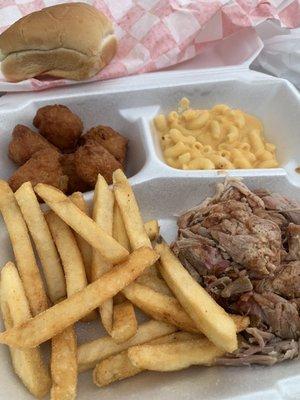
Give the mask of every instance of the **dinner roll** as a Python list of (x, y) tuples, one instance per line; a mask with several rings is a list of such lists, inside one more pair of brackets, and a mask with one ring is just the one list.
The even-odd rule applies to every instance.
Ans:
[(116, 52), (117, 42), (112, 25), (105, 15), (92, 6), (82, 3), (72, 3), (55, 5), (27, 15), (16, 22), (0, 35), (0, 52), (1, 70), (8, 81), (18, 81), (41, 75), (48, 75), (76, 80), (86, 79), (93, 76), (111, 61)]

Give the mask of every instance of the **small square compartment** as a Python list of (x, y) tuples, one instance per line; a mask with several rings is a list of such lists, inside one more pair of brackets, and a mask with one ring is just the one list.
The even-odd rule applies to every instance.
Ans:
[[(276, 153), (279, 164), (279, 168), (265, 169), (226, 170), (227, 174), (231, 175), (249, 176), (262, 173), (271, 175), (275, 173), (282, 174), (284, 169), (295, 182), (298, 176), (295, 172), (295, 166), (300, 165), (300, 154), (298, 150), (300, 143), (300, 137), (298, 133), (298, 125), (300, 111), (299, 96), (295, 92), (290, 84), (285, 81), (265, 78), (255, 81), (238, 79), (233, 76), (228, 79), (215, 81), (211, 79), (205, 82), (162, 88), (159, 94), (159, 99), (155, 101), (161, 105), (157, 113), (167, 114), (171, 111), (176, 109), (178, 103), (183, 96), (189, 98), (192, 108), (210, 108), (219, 103), (227, 104), (232, 108), (238, 108), (257, 117), (263, 122), (265, 139), (276, 145)], [(149, 120), (151, 135), (156, 158), (177, 174), (196, 174), (200, 176), (215, 175), (216, 171), (192, 170), (183, 170), (169, 167), (164, 160), (158, 136), (152, 120)], [(220, 174), (225, 172), (220, 169)]]
[(120, 133), (129, 140), (128, 145), (126, 168), (126, 176), (131, 177), (138, 173), (143, 167), (146, 161), (146, 150), (141, 136), (137, 124), (129, 122), (120, 115), (118, 106), (114, 100), (114, 96), (94, 96), (63, 98), (50, 98), (45, 101), (33, 101), (17, 109), (13, 109), (6, 112), (2, 112), (0, 107), (0, 179), (8, 179), (18, 167), (8, 156), (8, 145), (12, 138), (11, 133), (14, 128), (17, 124), (22, 124), (27, 126), (33, 130), (37, 131), (32, 122), (36, 112), (39, 108), (48, 105), (60, 104), (65, 105), (80, 117), (83, 122), (84, 127), (83, 134), (93, 127), (99, 125), (106, 125), (111, 127)]

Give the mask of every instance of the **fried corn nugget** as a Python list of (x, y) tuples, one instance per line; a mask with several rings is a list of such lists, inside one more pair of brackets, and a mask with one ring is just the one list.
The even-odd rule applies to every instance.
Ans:
[(101, 145), (95, 142), (91, 142), (79, 147), (75, 153), (75, 161), (76, 171), (79, 177), (85, 182), (94, 188), (96, 183), (99, 172), (105, 179), (110, 185), (112, 182), (112, 173), (117, 169), (122, 169), (121, 163), (107, 150)]
[(56, 187), (63, 191), (67, 191), (68, 181), (68, 177), (64, 173), (60, 161), (61, 156), (58, 152), (51, 149), (46, 149), (37, 152), (23, 165), (12, 175), (8, 182), (13, 191), (15, 191), (24, 183), (30, 180), (34, 187), (37, 183), (46, 183)]
[(71, 194), (77, 191), (84, 192), (92, 189), (92, 186), (85, 182), (77, 173), (75, 163), (75, 155), (76, 154), (72, 153), (70, 154), (66, 154), (62, 156), (61, 163), (63, 170), (64, 174), (68, 176), (68, 185), (67, 194)]
[(104, 126), (100, 125), (90, 129), (86, 134), (82, 136), (79, 142), (82, 144), (90, 143), (94, 142), (99, 144), (103, 146), (107, 150), (124, 166), (128, 141), (128, 140), (116, 131), (108, 126)]
[(55, 146), (50, 143), (42, 136), (24, 125), (18, 124), (13, 130), (12, 135), (12, 139), (9, 145), (9, 149), (8, 154), (10, 159), (11, 159), (18, 164), (22, 165), (28, 161), (35, 153), (41, 150), (50, 149), (54, 150), (59, 151)]
[(69, 151), (74, 149), (81, 134), (83, 129), (83, 125), (81, 119), (67, 107), (63, 105), (49, 105), (39, 109), (36, 114), (33, 121), (34, 126), (38, 128), (40, 134), (53, 144), (63, 151)]

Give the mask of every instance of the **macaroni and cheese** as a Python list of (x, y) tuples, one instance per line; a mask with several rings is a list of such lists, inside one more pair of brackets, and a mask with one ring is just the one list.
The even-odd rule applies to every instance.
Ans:
[(274, 144), (266, 142), (263, 133), (263, 126), (259, 119), (238, 109), (231, 109), (227, 104), (219, 104), (208, 110), (196, 109), (191, 108), (187, 98), (182, 98), (177, 111), (172, 111), (167, 115), (159, 114), (154, 119), (154, 125), (160, 136), (160, 142), (165, 160), (168, 165), (175, 168), (188, 170), (199, 169), (225, 169), (272, 168), (279, 166), (275, 154), (276, 148)]

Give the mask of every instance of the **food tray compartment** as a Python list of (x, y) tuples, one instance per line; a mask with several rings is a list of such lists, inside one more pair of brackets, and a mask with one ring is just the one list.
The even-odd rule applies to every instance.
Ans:
[[(240, 108), (261, 118), (265, 126), (267, 139), (278, 146), (278, 157), (282, 168), (267, 170), (232, 170), (228, 174), (245, 177), (245, 182), (251, 189), (263, 188), (278, 192), (295, 199), (300, 199), (300, 176), (293, 171), (300, 161), (300, 137), (298, 132), (300, 109), (299, 96), (290, 84), (285, 81), (246, 71), (241, 75), (239, 71), (221, 74), (208, 73), (192, 78), (148, 82), (132, 88), (121, 86), (109, 91), (105, 85), (92, 89), (88, 84), (81, 91), (78, 87), (70, 90), (57, 89), (41, 95), (38, 101), (35, 96), (26, 97), (10, 95), (0, 103), (0, 178), (7, 178), (15, 167), (7, 156), (7, 147), (13, 127), (18, 123), (31, 126), (32, 118), (39, 107), (49, 104), (66, 104), (83, 119), (85, 130), (97, 124), (108, 124), (129, 138), (128, 168), (127, 173), (133, 186), (145, 220), (152, 218), (159, 219), (163, 236), (170, 242), (176, 235), (176, 214), (196, 204), (214, 192), (216, 183), (224, 180), (224, 172), (216, 171), (183, 171), (170, 168), (161, 160), (151, 123), (152, 119), (157, 113), (170, 111), (176, 107), (178, 101), (184, 96), (190, 98), (192, 107), (210, 107), (217, 103), (227, 103), (232, 107)], [(203, 398), (209, 400), (256, 400), (260, 399), (285, 400), (295, 400), (300, 398), (298, 360), (269, 367), (231, 367), (193, 368), (179, 372), (162, 374), (148, 372), (100, 390), (93, 385), (90, 371), (79, 376), (78, 398), (93, 400), (100, 396), (109, 400), (124, 398), (131, 400), (142, 398), (149, 400), (156, 397), (163, 400)], [(0, 345), (0, 400), (10, 398), (26, 400), (31, 398), (11, 370), (7, 347)], [(1, 242), (0, 265), (11, 259), (12, 253), (4, 224), (0, 219), (0, 238)], [(95, 322), (89, 328), (87, 324), (80, 324), (80, 342), (95, 338), (99, 329), (99, 323)], [(92, 192), (85, 194), (87, 201), (92, 201)]]
[[(222, 367), (193, 367), (186, 370), (170, 373), (146, 372), (102, 389), (99, 394), (109, 400), (116, 400), (120, 395), (129, 400), (134, 400), (141, 397), (148, 400), (155, 398), (166, 400), (181, 399), (193, 400), (198, 398), (210, 400), (298, 400), (300, 396), (299, 378), (299, 361), (295, 359), (269, 367), (264, 366)], [(188, 177), (177, 177), (155, 178), (145, 182), (135, 182), (132, 178), (133, 188), (145, 220), (159, 218), (162, 236), (169, 242), (175, 239), (177, 234), (177, 216), (182, 212), (198, 204), (208, 197), (215, 194), (217, 183), (224, 183), (224, 178), (220, 176), (213, 179), (209, 177)], [(272, 177), (262, 176), (260, 177), (247, 177), (243, 178), (244, 183), (252, 190), (261, 188), (282, 194), (288, 198), (300, 200), (300, 188), (293, 187), (284, 176)], [(86, 388), (81, 388), (82, 399), (93, 399), (93, 395), (96, 391), (91, 384)], [(86, 381), (91, 382), (91, 375), (88, 371), (80, 377), (79, 386)], [(92, 194), (88, 194), (87, 199), (92, 201)]]
[[(282, 400), (295, 400), (299, 398), (300, 390), (298, 383), (300, 378), (298, 365), (299, 361), (293, 360), (270, 367), (255, 366), (249, 367), (196, 367), (173, 373), (166, 373), (144, 372), (134, 377), (101, 389), (97, 388), (92, 382), (91, 370), (79, 375), (79, 388), (78, 400), (95, 400), (100, 397), (109, 400), (125, 399), (134, 400), (141, 398), (148, 400), (155, 398), (166, 400), (181, 399), (190, 400), (200, 398), (208, 400), (259, 400), (263, 399)], [(223, 182), (223, 177), (219, 177), (213, 180), (211, 178), (183, 177), (171, 178), (155, 178), (147, 182), (134, 183), (133, 187), (145, 220), (158, 217), (161, 227), (161, 233), (169, 242), (176, 237), (176, 214), (199, 203), (205, 198), (214, 194), (217, 182)], [(31, 396), (25, 390), (11, 370), (7, 348), (0, 345), (0, 382), (1, 382), (0, 399), (6, 399), (10, 397), (14, 399), (30, 400)], [(276, 178), (263, 177), (257, 178), (245, 177), (245, 183), (252, 189), (263, 187), (272, 191), (282, 193), (293, 198), (300, 198), (300, 188), (295, 189), (291, 186), (284, 176)], [(78, 336), (79, 343), (96, 338), (101, 335), (99, 321), (86, 324), (79, 323)], [(8, 250), (9, 246), (4, 246), (0, 255), (1, 265), (9, 259), (10, 255)], [(89, 194), (86, 198), (91, 202), (93, 195)], [(1, 237), (5, 230), (1, 223)]]
[(117, 109), (115, 104), (108, 101), (102, 97), (101, 100), (93, 98), (86, 102), (86, 98), (72, 99), (67, 98), (63, 100), (58, 101), (54, 99), (42, 102), (36, 101), (18, 109), (18, 111), (13, 110), (10, 112), (0, 113), (0, 178), (8, 179), (17, 168), (17, 165), (8, 158), (8, 146), (11, 139), (11, 132), (17, 124), (25, 125), (37, 132), (32, 122), (36, 112), (39, 108), (45, 105), (58, 103), (66, 105), (82, 119), (84, 127), (84, 133), (94, 126), (101, 125), (106, 125), (112, 127), (128, 139), (130, 144), (128, 148), (127, 156), (126, 175), (130, 177), (138, 173), (145, 165), (147, 156), (145, 140), (144, 136), (140, 134), (140, 130), (137, 121), (133, 122), (129, 121), (121, 115)]
[[(300, 163), (300, 158), (297, 148), (298, 139), (297, 124), (300, 108), (297, 94), (293, 93), (285, 82), (281, 81), (275, 85), (273, 81), (265, 81), (258, 84), (250, 81), (242, 82), (233, 78), (225, 82), (206, 82), (199, 85), (186, 85), (184, 89), (176, 87), (162, 89), (159, 95), (157, 108), (153, 114), (143, 118), (143, 128), (146, 134), (152, 137), (152, 141), (149, 143), (154, 161), (163, 169), (179, 176), (188, 174), (192, 176), (196, 175), (215, 176), (222, 174), (249, 176), (260, 174), (279, 174), (288, 173), (291, 179), (297, 182), (297, 174), (294, 169)], [(216, 104), (223, 103), (227, 104), (232, 108), (239, 108), (247, 113), (257, 116), (263, 123), (265, 130), (264, 135), (267, 141), (277, 145), (277, 158), (279, 162), (279, 168), (265, 170), (261, 169), (248, 170), (208, 171), (185, 171), (169, 167), (164, 161), (158, 135), (152, 121), (153, 117), (158, 113), (166, 114), (175, 109), (177, 104), (183, 95), (189, 99), (192, 108), (211, 108)]]

